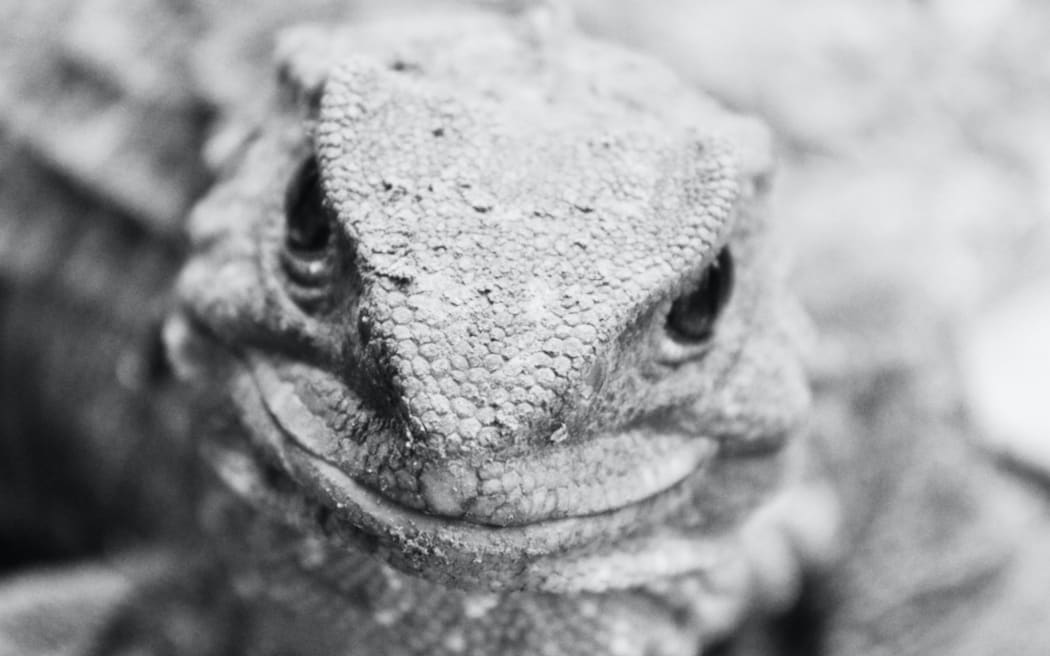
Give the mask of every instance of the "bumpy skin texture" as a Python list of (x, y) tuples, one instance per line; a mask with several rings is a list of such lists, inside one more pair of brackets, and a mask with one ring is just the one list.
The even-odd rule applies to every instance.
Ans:
[[(97, 26), (132, 15), (104, 0), (73, 8), (50, 2), (28, 13), (42, 26), (71, 22), (25, 50), (3, 53), (14, 73), (0, 86), (4, 147), (0, 193), (5, 430), (16, 430), (27, 409), (83, 436), (84, 467), (106, 482), (131, 480), (106, 498), (143, 495), (147, 525), (186, 535), (186, 491), (198, 495), (211, 541), (146, 559), (4, 582), (0, 601), (0, 652), (65, 648), (65, 653), (692, 654), (716, 637), (736, 632), (719, 654), (1043, 654), (1047, 525), (1041, 493), (1010, 481), (970, 444), (952, 386), (923, 373), (940, 370), (933, 338), (880, 305), (872, 315), (830, 330), (847, 341), (824, 349), (846, 355), (818, 372), (819, 411), (807, 452), (823, 469), (844, 507), (845, 558), (820, 568), (788, 622), (738, 621), (756, 599), (781, 610), (794, 602), (800, 568), (826, 545), (833, 506), (817, 487), (797, 485), (815, 465), (777, 452), (799, 423), (806, 396), (793, 355), (793, 324), (763, 239), (768, 147), (756, 128), (696, 97), (653, 62), (587, 42), (571, 32), (490, 18), (349, 30), (309, 28), (288, 33), (281, 46), (282, 100), (246, 153), (227, 132), (208, 149), (227, 177), (194, 216), (194, 258), (179, 281), (180, 309), (167, 325), (175, 366), (214, 398), (181, 408), (154, 350), (153, 312), (169, 298), (166, 281), (179, 256), (180, 211), (208, 179), (197, 145), (216, 113), (255, 116), (271, 98), (229, 71), (263, 68), (212, 7), (184, 2), (166, 34), (191, 40), (190, 18), (215, 39), (120, 50), (131, 41), (96, 39)], [(726, 243), (736, 260), (737, 284), (711, 338), (684, 344), (665, 329), (672, 302), (697, 284)], [(286, 196), (310, 158), (320, 161), (321, 204), (305, 206), (327, 221), (333, 240), (316, 258), (286, 252)], [(177, 474), (179, 498), (151, 498), (147, 489), (184, 456), (188, 434), (207, 441), (206, 458), (233, 493)], [(5, 486), (27, 481), (24, 443), (4, 440)], [(39, 433), (32, 470), (57, 470), (50, 433)], [(1, 514), (55, 519), (5, 495)], [(826, 328), (843, 315), (833, 298), (818, 316)], [(151, 125), (167, 125), (181, 138), (150, 140)], [(84, 147), (78, 136), (102, 134), (113, 148)], [(852, 339), (888, 324), (903, 327), (897, 335)], [(929, 356), (897, 361), (903, 343)], [(215, 54), (246, 53), (232, 70)], [(135, 4), (150, 17), (166, 2)], [(191, 432), (186, 414), (203, 418)]]
[[(281, 606), (304, 631), (373, 653), (503, 653), (690, 653), (734, 624), (750, 602), (755, 575), (738, 531), (785, 481), (784, 445), (798, 431), (808, 400), (786, 301), (765, 242), (766, 137), (760, 126), (722, 111), (649, 60), (586, 40), (566, 26), (532, 15), (515, 19), (478, 16), (350, 29), (304, 28), (286, 35), (280, 50), (284, 102), (191, 219), (192, 255), (178, 283), (182, 309), (167, 325), (175, 366), (191, 379), (227, 390), (236, 416), (210, 437), (210, 458), (230, 488), (293, 527), (291, 538), (260, 516), (235, 532), (261, 560), (309, 551), (311, 565), (235, 567), (239, 589), (262, 590), (252, 604)], [(726, 247), (736, 265), (732, 295), (709, 335), (681, 336), (668, 318), (675, 302), (702, 288)], [(769, 529), (770, 542), (781, 545), (785, 571), (800, 567), (786, 528)], [(364, 547), (399, 569), (353, 555)], [(337, 617), (321, 626), (314, 613), (322, 607)]]
[[(4, 270), (11, 351), (37, 358), (23, 369), (44, 376), (42, 400), (81, 390), (64, 404), (86, 451), (106, 453), (116, 464), (98, 474), (143, 472), (144, 507), (166, 509), (148, 525), (193, 539), (181, 515), (198, 493), (213, 542), (128, 571), (88, 572), (112, 591), (74, 636), (12, 635), (22, 646), (58, 638), (100, 654), (133, 651), (191, 653), (689, 653), (734, 627), (762, 584), (744, 533), (756, 532), (782, 556), (775, 570), (794, 573), (802, 558), (790, 527), (769, 519), (767, 500), (792, 478), (782, 447), (797, 431), (809, 399), (794, 352), (793, 324), (764, 237), (769, 144), (761, 126), (724, 112), (647, 59), (593, 43), (542, 15), (405, 21), (359, 30), (307, 28), (287, 34), (280, 47), (281, 99), (246, 150), (224, 131), (207, 151), (228, 177), (193, 214), (191, 259), (178, 283), (179, 309), (166, 328), (174, 366), (215, 398), (169, 395), (168, 371), (150, 359), (156, 308), (167, 305), (166, 279), (181, 251), (178, 214), (209, 179), (196, 146), (228, 98), (211, 90), (175, 44), (159, 58), (180, 71), (167, 90), (151, 65), (124, 71), (82, 24), (105, 16), (57, 7), (34, 10), (35, 21), (72, 20), (37, 60), (8, 59), (43, 71), (14, 74), (3, 129), (25, 152), (27, 185), (5, 195), (5, 226), (35, 245)], [(731, 297), (708, 336), (681, 339), (668, 324), (673, 304), (704, 285), (727, 245), (736, 266)], [(319, 211), (333, 237), (319, 258), (288, 252), (286, 204), (310, 159), (320, 168)], [(125, 125), (129, 131), (87, 130), (111, 138), (113, 160), (79, 144), (66, 122), (27, 110), (52, 105), (83, 117), (80, 125)], [(235, 496), (166, 468), (186, 456), (190, 436), (206, 441), (206, 457)], [(55, 603), (34, 604), (53, 580), (27, 581), (11, 592), (5, 618), (40, 620)], [(47, 96), (57, 88), (40, 81), (72, 63), (83, 94)], [(27, 328), (62, 316), (77, 316), (78, 342)], [(161, 471), (181, 482), (186, 495), (159, 501), (148, 496)], [(186, 137), (155, 143), (146, 138), (153, 120)], [(22, 202), (21, 190), (50, 188), (48, 203)], [(85, 600), (78, 592), (55, 613), (73, 618)], [(256, 116), (267, 94), (257, 94), (237, 116)], [(75, 276), (95, 255), (102, 257), (96, 276)], [(78, 307), (112, 311), (97, 322)], [(103, 344), (71, 358), (71, 345)], [(80, 206), (84, 224), (64, 223)], [(793, 588), (787, 574), (774, 595)], [(117, 261), (141, 266), (128, 276)]]

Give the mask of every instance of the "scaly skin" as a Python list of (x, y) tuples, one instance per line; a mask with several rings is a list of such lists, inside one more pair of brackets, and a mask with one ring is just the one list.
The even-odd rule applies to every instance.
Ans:
[[(1013, 482), (960, 436), (968, 430), (947, 386), (928, 375), (943, 363), (857, 360), (878, 345), (860, 339), (843, 350), (852, 356), (818, 374), (820, 404), (812, 443), (798, 440), (807, 399), (794, 355), (795, 327), (765, 241), (766, 145), (755, 127), (702, 101), (652, 62), (584, 41), (570, 31), (546, 32), (499, 19), (417, 28), (405, 23), (364, 30), (301, 29), (282, 42), (283, 99), (246, 153), (213, 146), (228, 177), (195, 213), (193, 256), (179, 284), (179, 311), (167, 324), (174, 363), (207, 400), (178, 410), (202, 418), (195, 430), (224, 486), (203, 489), (202, 515), (213, 540), (134, 562), (121, 574), (102, 567), (6, 583), (0, 602), (0, 647), (64, 639), (80, 653), (390, 653), (691, 654), (721, 635), (736, 634), (720, 653), (921, 654), (1042, 654), (1047, 532), (1040, 495)], [(97, 443), (152, 474), (167, 458), (150, 439), (186, 435), (185, 425), (150, 434), (159, 412), (147, 357), (152, 317), (129, 302), (102, 303), (99, 294), (162, 302), (177, 250), (149, 233), (178, 231), (178, 213), (205, 180), (196, 148), (180, 151), (190, 169), (170, 179), (175, 193), (150, 196), (162, 178), (150, 163), (167, 151), (119, 141), (147, 159), (138, 176), (115, 176), (113, 162), (77, 160), (67, 123), (33, 123), (34, 112), (4, 110), (5, 135), (27, 139), (32, 153), (5, 158), (3, 180), (33, 178), (27, 189), (49, 189), (47, 203), (4, 192), (4, 264), (5, 356), (5, 372), (47, 373), (39, 396), (87, 434), (151, 438)], [(737, 630), (750, 605), (791, 606), (801, 572), (824, 548), (834, 507), (808, 478), (815, 466), (834, 485), (844, 510), (845, 558), (810, 573), (807, 634), (777, 632), (754, 617)], [(709, 338), (674, 337), (674, 306), (706, 277), (726, 244), (735, 263), (736, 285)], [(179, 120), (197, 92), (152, 95), (116, 59), (73, 57), (110, 70), (135, 116), (163, 97), (176, 102), (164, 115), (197, 141), (202, 124)], [(140, 262), (139, 276), (103, 266), (100, 278), (82, 275), (96, 259)], [(303, 196), (302, 166), (318, 160), (321, 192)], [(287, 221), (301, 229), (293, 241), (324, 246), (287, 253)], [(72, 402), (62, 394), (90, 376), (100, 384)], [(879, 314), (839, 330), (852, 337), (887, 319)], [(69, 317), (95, 350), (61, 336)], [(893, 343), (922, 343), (914, 325)], [(56, 96), (59, 107), (101, 97)], [(286, 197), (306, 200), (286, 217)], [(839, 314), (834, 305), (820, 317), (825, 326)], [(84, 226), (63, 223), (79, 212)]]
[[(809, 402), (785, 294), (773, 273), (762, 202), (767, 172), (760, 127), (719, 110), (652, 61), (583, 39), (564, 26), (538, 27), (527, 19), (470, 17), (417, 26), (403, 22), (365, 30), (307, 28), (284, 36), (280, 61), (285, 100), (191, 219), (192, 255), (177, 285), (181, 310), (167, 325), (173, 360), (184, 376), (227, 391), (235, 416), (207, 438), (218, 475), (253, 506), (277, 511), (238, 520), (237, 502), (217, 503), (220, 530), (239, 535), (247, 556), (230, 575), (257, 615), (274, 606), (283, 629), (261, 628), (245, 640), (265, 653), (288, 636), (313, 636), (319, 654), (340, 645), (350, 653), (690, 653), (734, 624), (749, 602), (756, 575), (739, 531), (790, 477), (784, 446), (797, 434)], [(395, 567), (361, 556), (362, 548)], [(725, 309), (715, 306), (732, 285)]]
[[(104, 440), (89, 443), (158, 472), (169, 456), (150, 446), (170, 435), (180, 458), (187, 445), (185, 416), (228, 492), (188, 478), (214, 540), (148, 562), (120, 581), (97, 571), (116, 613), (104, 630), (95, 611), (75, 642), (109, 654), (136, 646), (185, 653), (400, 653), (688, 654), (732, 630), (759, 594), (787, 599), (813, 537), (791, 522), (791, 489), (806, 473), (793, 448), (809, 399), (795, 352), (794, 310), (777, 277), (765, 238), (768, 143), (761, 126), (722, 111), (651, 61), (585, 40), (565, 25), (542, 26), (543, 13), (518, 19), (480, 18), (395, 23), (361, 30), (307, 28), (284, 36), (280, 50), (282, 93), (252, 144), (208, 149), (227, 177), (193, 213), (191, 258), (178, 284), (178, 311), (166, 324), (172, 362), (201, 395), (167, 397), (193, 406), (149, 405), (157, 386), (119, 380), (79, 399), (98, 414), (145, 407), (148, 420), (84, 433)], [(146, 157), (135, 183), (73, 156), (84, 153), (13, 110), (5, 130), (27, 141), (39, 159), (83, 185), (83, 202), (110, 218), (85, 223), (90, 239), (73, 250), (89, 258), (93, 241), (121, 234), (106, 222), (137, 224), (148, 257), (166, 250), (180, 209), (207, 179), (195, 152), (167, 195), (151, 196), (162, 155), (131, 140), (113, 151)], [(103, 287), (125, 289), (127, 299), (160, 297), (177, 247), (160, 257), (153, 280), (104, 268)], [(106, 370), (110, 349), (72, 361), (44, 334), (44, 365), (56, 395), (69, 388), (54, 373)], [(195, 99), (195, 90), (146, 94), (117, 68), (114, 80), (133, 116)], [(17, 326), (76, 310), (76, 298), (38, 316), (32, 294), (63, 298), (15, 273), (13, 316)], [(63, 202), (39, 204), (7, 226), (36, 235), (39, 217), (73, 214)], [(151, 315), (140, 312), (118, 330), (148, 340)], [(3, 613), (12, 626), (43, 611), (16, 605)], [(84, 321), (85, 334), (114, 349), (120, 342)], [(60, 107), (107, 96), (57, 97)], [(310, 186), (309, 162), (316, 162), (320, 188)], [(772, 573), (755, 556), (777, 554)], [(192, 120), (182, 125), (196, 139), (204, 128)], [(154, 412), (179, 425), (160, 430)], [(142, 442), (104, 441), (130, 432)], [(116, 312), (143, 308), (126, 302)]]

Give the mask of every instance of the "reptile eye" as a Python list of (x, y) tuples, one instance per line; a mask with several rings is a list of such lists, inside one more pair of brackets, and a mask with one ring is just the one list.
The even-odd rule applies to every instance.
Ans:
[(333, 281), (338, 263), (336, 244), (337, 238), (332, 210), (325, 205), (317, 161), (311, 157), (298, 168), (286, 189), (284, 201), (285, 226), (283, 247), (280, 252), (280, 262), (284, 272), (288, 295), (303, 309), (309, 312), (323, 311), (333, 300)]
[(727, 303), (732, 290), (734, 273), (732, 258), (728, 247), (722, 249), (715, 261), (704, 272), (697, 284), (674, 302), (668, 315), (666, 325), (669, 332), (679, 342), (694, 343), (704, 341), (711, 337), (717, 319)]
[(304, 287), (317, 287), (325, 283), (331, 275), (333, 266), (332, 247), (334, 239), (331, 211), (325, 206), (316, 159), (311, 158), (300, 166), (290, 182), (285, 195), (285, 224), (284, 247), (281, 258), (286, 272), (293, 282)]
[(288, 187), (285, 199), (286, 231), (285, 239), (287, 248), (296, 255), (307, 257), (323, 252), (331, 241), (332, 231), (328, 210), (323, 203), (323, 196), (320, 185), (320, 177), (316, 161), (313, 157), (304, 163), (296, 173)]

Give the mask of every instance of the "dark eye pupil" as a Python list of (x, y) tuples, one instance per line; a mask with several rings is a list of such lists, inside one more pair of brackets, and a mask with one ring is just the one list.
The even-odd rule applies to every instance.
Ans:
[(289, 249), (297, 254), (309, 256), (323, 252), (328, 245), (331, 238), (331, 226), (327, 210), (324, 205), (319, 173), (316, 160), (311, 158), (303, 164), (290, 183), (285, 197), (285, 209), (287, 225), (285, 240)]
[(713, 332), (715, 322), (728, 301), (733, 287), (733, 262), (728, 248), (723, 248), (714, 262), (708, 266), (699, 282), (690, 290), (674, 302), (667, 318), (667, 328), (678, 341), (697, 342), (709, 339)]

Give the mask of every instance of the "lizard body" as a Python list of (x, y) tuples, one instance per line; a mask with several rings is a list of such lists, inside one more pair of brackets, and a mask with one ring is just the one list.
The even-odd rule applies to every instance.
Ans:
[[(191, 224), (195, 252), (179, 280), (182, 312), (168, 326), (176, 366), (231, 390), (241, 428), (226, 431), (212, 455), (228, 484), (265, 505), (296, 509), (295, 525), (321, 543), (318, 569), (331, 579), (332, 543), (362, 546), (423, 581), (352, 558), (356, 572), (380, 571), (323, 606), (338, 614), (331, 640), (381, 654), (406, 633), (418, 640), (408, 651), (535, 653), (689, 653), (728, 626), (747, 604), (751, 574), (736, 531), (783, 479), (782, 446), (796, 432), (808, 399), (774, 279), (766, 273), (758, 168), (744, 176), (727, 148), (704, 133), (743, 134), (749, 129), (646, 60), (558, 32), (545, 33), (508, 19), (474, 18), (417, 28), (404, 23), (367, 30), (308, 30), (286, 36), (282, 75), (290, 100), (241, 159), (241, 171), (198, 206)], [(299, 617), (319, 606), (293, 596)], [(256, 589), (296, 589), (288, 580)], [(492, 605), (474, 618), (470, 605)]]
[[(167, 526), (190, 544), (131, 572), (123, 583), (98, 573), (110, 607), (84, 624), (79, 649), (95, 653), (603, 653), (690, 654), (735, 631), (720, 653), (924, 653), (950, 646), (958, 653), (1039, 653), (1041, 636), (1017, 628), (1040, 605), (1039, 507), (956, 435), (966, 430), (949, 403), (922, 405), (945, 391), (920, 373), (936, 362), (856, 364), (817, 374), (819, 409), (810, 442), (801, 441), (808, 396), (797, 358), (798, 325), (765, 237), (770, 148), (758, 126), (722, 111), (652, 61), (583, 39), (566, 27), (510, 18), (441, 18), (364, 28), (308, 27), (287, 32), (278, 49), (280, 93), (222, 93), (223, 84), (158, 95), (180, 108), (209, 107), (182, 125), (193, 141), (174, 195), (141, 193), (166, 186), (160, 175), (121, 186), (111, 172), (97, 174), (29, 129), (35, 186), (64, 190), (49, 167), (87, 184), (55, 194), (66, 204), (12, 204), (18, 234), (74, 234), (63, 222), (76, 203), (95, 204), (110, 218), (86, 221), (85, 235), (147, 225), (111, 259), (141, 260), (148, 275), (102, 275), (98, 286), (174, 308), (165, 326), (172, 365), (200, 394), (163, 393), (168, 374), (112, 402), (81, 396), (82, 408), (139, 408), (146, 420), (107, 430), (70, 413), (87, 434), (128, 434), (128, 426), (158, 427), (156, 444), (173, 443), (178, 459), (199, 439), (214, 473), (175, 479), (196, 498), (170, 500), (172, 508), (199, 507), (204, 535), (186, 521)], [(61, 335), (35, 334), (28, 326), (98, 302), (38, 304), (78, 287), (25, 281), (58, 259), (40, 248), (23, 268), (5, 269), (9, 353), (43, 354), (18, 371), (98, 371), (124, 350), (105, 326), (148, 344), (157, 326), (148, 312), (84, 323), (106, 350), (69, 359)], [(816, 582), (820, 619), (804, 637), (777, 635), (746, 615), (756, 601), (791, 607), (803, 567)], [(193, 212), (189, 245), (180, 242), (181, 214), (214, 179), (197, 146), (226, 118), (258, 129), (244, 147), (214, 138), (208, 151), (222, 178)], [(835, 506), (805, 485), (814, 471), (834, 485), (844, 511), (845, 558), (815, 569)], [(167, 283), (185, 248), (190, 254), (171, 302)], [(51, 376), (51, 397), (85, 384)], [(95, 247), (88, 239), (69, 251), (83, 262)]]
[[(177, 284), (177, 311), (165, 328), (174, 368), (205, 393), (174, 398), (154, 439), (172, 438), (180, 455), (197, 439), (231, 494), (198, 479), (207, 532), (200, 572), (139, 584), (94, 646), (105, 654), (139, 643), (198, 653), (235, 646), (248, 652), (361, 653), (515, 653), (690, 653), (733, 627), (750, 602), (754, 576), (737, 532), (790, 476), (784, 447), (797, 433), (809, 399), (764, 236), (767, 146), (760, 126), (726, 113), (649, 60), (586, 40), (558, 22), (546, 29), (527, 18), (444, 18), (365, 29), (304, 29), (285, 36), (279, 57), (282, 91), (252, 144), (217, 158), (226, 177), (193, 212), (189, 260)], [(101, 176), (101, 205), (154, 216), (146, 230), (153, 254), (175, 244), (152, 280), (137, 275), (123, 283), (140, 298), (157, 292), (182, 246), (168, 237), (179, 207), (197, 195), (137, 197), (112, 186)], [(212, 640), (209, 648), (189, 641), (162, 618), (187, 614)], [(138, 407), (159, 389), (150, 383), (139, 400), (99, 403), (82, 396), (86, 408)], [(29, 301), (11, 305), (16, 320), (34, 321)], [(785, 529), (774, 529), (789, 559), (797, 561)], [(143, 334), (149, 322), (140, 315), (122, 327)], [(75, 172), (79, 162), (46, 155), (43, 159)], [(187, 179), (208, 180), (192, 163)], [(57, 356), (45, 369), (71, 365)], [(13, 275), (15, 290), (33, 288)]]

